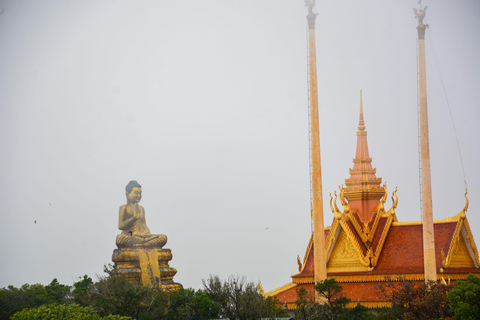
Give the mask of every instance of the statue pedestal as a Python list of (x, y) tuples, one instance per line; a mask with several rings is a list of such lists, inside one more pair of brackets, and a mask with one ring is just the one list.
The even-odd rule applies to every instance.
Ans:
[(116, 267), (111, 274), (123, 276), (130, 281), (138, 282), (148, 286), (157, 287), (167, 291), (181, 289), (182, 285), (173, 281), (173, 277), (177, 273), (176, 269), (169, 267), (168, 263), (172, 258), (172, 254), (170, 249), (164, 249), (152, 247), (134, 247), (132, 248), (127, 248), (115, 249), (112, 256), (112, 261), (116, 263)]

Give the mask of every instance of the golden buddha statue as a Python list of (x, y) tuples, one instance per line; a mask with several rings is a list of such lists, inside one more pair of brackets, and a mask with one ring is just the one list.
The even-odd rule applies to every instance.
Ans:
[(137, 203), (141, 200), (142, 194), (141, 186), (136, 180), (131, 180), (126, 187), (127, 204), (120, 207), (119, 218), (119, 228), (123, 232), (117, 236), (116, 241), (117, 248), (146, 247), (156, 247), (161, 248), (166, 244), (167, 240), (166, 235), (152, 235), (146, 224), (144, 208)]
[(114, 250), (111, 261), (115, 262), (115, 268), (111, 274), (122, 276), (126, 278), (130, 281), (138, 282), (148, 286), (157, 287), (163, 290), (175, 290), (183, 287), (182, 285), (173, 281), (173, 277), (177, 273), (176, 269), (170, 267), (168, 263), (172, 258), (172, 254), (170, 249), (162, 249), (167, 241), (166, 235), (158, 235), (152, 234), (146, 224), (144, 208), (138, 204), (142, 196), (142, 187), (137, 181), (131, 180), (126, 187), (127, 204), (121, 206), (119, 214), (119, 228), (122, 232), (116, 238), (116, 244), (118, 248)]

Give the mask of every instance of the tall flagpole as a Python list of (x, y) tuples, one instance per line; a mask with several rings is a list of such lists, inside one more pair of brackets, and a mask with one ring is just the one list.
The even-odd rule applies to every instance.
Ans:
[(423, 21), (427, 7), (422, 9), (420, 0), (420, 9), (414, 9), (415, 16), (418, 20), (417, 33), (418, 31), (419, 83), (419, 106), (420, 138), (421, 187), (422, 195), (422, 215), (423, 237), (424, 267), (425, 281), (436, 281), (437, 277), (435, 253), (434, 227), (433, 222), (432, 197), (431, 186), (430, 158), (429, 147), (428, 121), (427, 104), (426, 79), (425, 46), (425, 32), (426, 26)]
[[(314, 278), (315, 284), (327, 278), (325, 246), (323, 207), (321, 167), (320, 146), (318, 104), (317, 79), (316, 62), (315, 29), (315, 24), (316, 14), (312, 12), (315, 4), (315, 0), (304, 0), (308, 10), (307, 20), (308, 24), (308, 37), (309, 75), (310, 73), (309, 82), (310, 103), (311, 139), (312, 195), (313, 242), (314, 248)], [(317, 293), (314, 299), (318, 302), (321, 301), (321, 297)]]

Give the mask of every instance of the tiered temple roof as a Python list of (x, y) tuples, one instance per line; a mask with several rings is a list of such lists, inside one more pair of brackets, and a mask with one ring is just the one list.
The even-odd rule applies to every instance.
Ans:
[[(380, 294), (377, 286), (389, 278), (393, 280), (404, 279), (424, 282), (424, 265), (422, 227), (421, 221), (399, 222), (395, 212), (398, 200), (396, 189), (392, 194), (392, 207), (387, 211), (384, 206), (388, 195), (386, 184), (381, 185), (381, 178), (376, 178), (376, 169), (372, 167), (368, 149), (362, 102), (360, 102), (360, 118), (357, 135), (357, 146), (353, 167), (350, 171), (350, 178), (345, 180), (346, 187), (341, 187), (338, 195), (331, 196), (330, 206), (334, 216), (331, 226), (325, 228), (327, 271), (328, 278), (334, 278), (342, 285), (344, 293), (355, 304), (359, 302), (368, 307), (376, 307), (388, 305), (387, 299)], [(456, 216), (434, 221), (434, 228), (437, 281), (445, 281), (463, 279), (470, 273), (480, 275), (479, 255), (466, 215), (468, 207), (468, 198), (465, 192), (466, 205)], [(303, 287), (314, 297), (314, 272), (313, 241), (311, 237), (298, 273), (291, 276), (291, 282), (265, 294), (275, 296), (290, 309), (295, 309), (298, 289)], [(343, 213), (337, 205), (338, 197), (343, 207)]]

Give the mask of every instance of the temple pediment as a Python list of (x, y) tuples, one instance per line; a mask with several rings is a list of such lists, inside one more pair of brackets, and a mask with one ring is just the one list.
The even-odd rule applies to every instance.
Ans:
[(347, 233), (343, 228), (340, 228), (335, 243), (334, 247), (332, 248), (330, 256), (327, 263), (327, 272), (364, 271), (370, 271), (369, 261), (368, 256), (364, 256), (363, 252), (356, 247), (352, 242)]
[(466, 267), (479, 268), (480, 264), (478, 251), (474, 241), (472, 233), (465, 213), (468, 208), (468, 199), (465, 192), (465, 197), (467, 202), (464, 208), (460, 213), (453, 217), (444, 219), (445, 222), (456, 221), (457, 224), (448, 249), (447, 254), (442, 249), (441, 253), (442, 263), (442, 268), (446, 269), (451, 268)]

